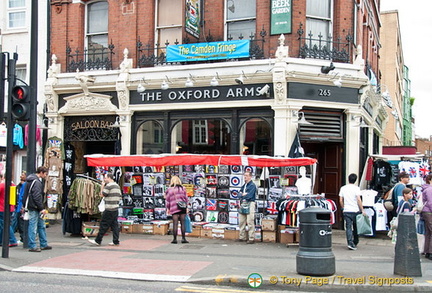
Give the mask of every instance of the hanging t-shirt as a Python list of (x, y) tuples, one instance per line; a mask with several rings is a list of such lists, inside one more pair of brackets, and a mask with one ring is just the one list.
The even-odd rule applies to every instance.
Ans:
[(24, 141), (23, 130), (22, 126), (17, 123), (14, 125), (13, 134), (13, 143), (14, 145), (18, 145), (21, 149), (24, 147)]
[(0, 146), (2, 147), (6, 147), (7, 145), (7, 127), (5, 123), (4, 122), (0, 124)]
[(378, 203), (374, 204), (374, 209), (376, 213), (376, 219), (375, 230), (378, 231), (384, 231), (388, 230), (387, 223), (387, 211), (384, 207), (383, 203), (381, 202), (376, 202)]
[(374, 182), (376, 187), (377, 185), (377, 189), (381, 189), (383, 185), (384, 186), (388, 186), (390, 184), (392, 176), (392, 169), (389, 163), (382, 160), (377, 160), (374, 165)]
[(403, 161), (401, 161), (398, 165), (401, 173), (403, 171), (409, 174), (410, 178), (410, 184), (418, 185), (422, 185), (422, 180), (419, 169), (420, 165), (419, 163)]
[(375, 203), (375, 198), (378, 193), (378, 192), (374, 190), (369, 189), (367, 190), (361, 190), (361, 192), (362, 202), (363, 206), (373, 206)]

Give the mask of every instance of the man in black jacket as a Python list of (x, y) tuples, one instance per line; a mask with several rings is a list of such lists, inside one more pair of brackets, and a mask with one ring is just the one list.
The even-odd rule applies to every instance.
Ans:
[[(44, 215), (48, 212), (44, 207), (44, 195), (43, 191), (44, 189), (42, 181), (47, 175), (48, 170), (45, 166), (37, 167), (36, 174), (32, 174), (27, 177), (26, 189), (24, 195), (23, 202), (23, 206), (28, 208), (29, 214), (28, 237), (28, 246), (30, 252), (41, 252), (41, 250), (49, 250), (53, 248), (47, 244), (46, 229)], [(40, 247), (39, 249), (36, 245), (36, 237), (37, 233), (39, 237)]]

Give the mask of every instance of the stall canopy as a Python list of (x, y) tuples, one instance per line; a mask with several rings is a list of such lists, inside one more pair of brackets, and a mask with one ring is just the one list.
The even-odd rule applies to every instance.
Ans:
[(97, 166), (115, 167), (140, 166), (153, 166), (157, 167), (162, 166), (187, 165), (238, 165), (262, 167), (305, 166), (315, 164), (317, 160), (312, 158), (305, 157), (301, 158), (269, 157), (271, 156), (252, 156), (230, 155), (217, 155), (185, 154), (170, 154), (148, 155), (108, 155), (95, 154), (91, 155), (85, 155), (88, 166), (98, 167)]

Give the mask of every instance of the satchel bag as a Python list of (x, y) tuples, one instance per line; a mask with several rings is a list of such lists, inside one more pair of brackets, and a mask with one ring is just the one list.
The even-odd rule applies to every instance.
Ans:
[(246, 201), (242, 201), (238, 210), (239, 213), (242, 214), (246, 215), (250, 213), (250, 203)]
[(187, 207), (187, 205), (185, 201), (177, 201), (177, 207), (182, 210), (186, 209)]
[(388, 211), (392, 211), (394, 210), (393, 197), (393, 193), (394, 187), (384, 194), (386, 195), (383, 196), (384, 202), (383, 201), (384, 208)]
[(32, 184), (31, 184), (29, 189), (27, 195), (26, 203), (24, 209), (23, 220), (28, 221), (29, 219), (28, 203), (29, 201), (30, 191), (34, 184), (36, 179), (32, 181)]

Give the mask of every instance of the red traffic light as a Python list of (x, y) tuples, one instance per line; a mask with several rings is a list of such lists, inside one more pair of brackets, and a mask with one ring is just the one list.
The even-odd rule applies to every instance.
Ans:
[(12, 90), (12, 96), (14, 100), (18, 102), (20, 101), (22, 102), (27, 100), (30, 94), (30, 88), (27, 86), (15, 86)]

